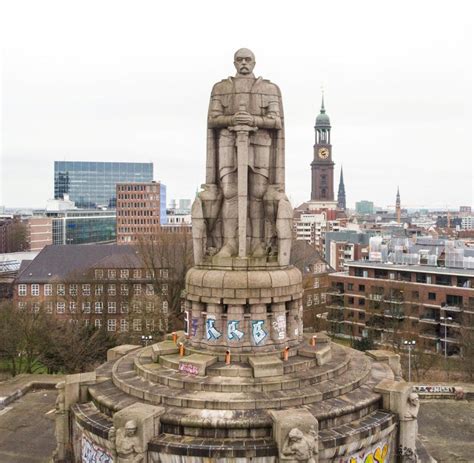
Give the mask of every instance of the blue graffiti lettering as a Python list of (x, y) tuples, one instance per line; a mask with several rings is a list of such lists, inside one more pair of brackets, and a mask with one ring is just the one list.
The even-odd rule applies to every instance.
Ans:
[(260, 320), (256, 321), (252, 321), (252, 333), (253, 339), (256, 345), (258, 345), (266, 338), (267, 334), (267, 332), (263, 329), (264, 321), (265, 320)]
[(240, 340), (244, 337), (244, 333), (238, 329), (239, 321), (228, 321), (227, 326), (227, 331), (228, 339), (231, 340)]
[(206, 321), (206, 332), (207, 340), (212, 340), (221, 338), (221, 334), (215, 327), (216, 320), (214, 319), (208, 318)]

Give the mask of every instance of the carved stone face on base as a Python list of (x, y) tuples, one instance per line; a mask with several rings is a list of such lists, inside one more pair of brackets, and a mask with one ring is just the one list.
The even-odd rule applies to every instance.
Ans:
[(256, 63), (254, 54), (251, 50), (244, 48), (240, 48), (234, 55), (234, 65), (237, 71), (238, 75), (246, 76), (252, 73)]

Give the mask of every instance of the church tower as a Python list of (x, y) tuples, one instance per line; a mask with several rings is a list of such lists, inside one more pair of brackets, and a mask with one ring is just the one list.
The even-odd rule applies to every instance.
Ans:
[(315, 130), (314, 158), (311, 164), (312, 174), (312, 178), (311, 201), (324, 202), (334, 202), (334, 180), (333, 176), (334, 164), (332, 160), (331, 129), (330, 120), (326, 112), (324, 105), (324, 95), (323, 93), (320, 114), (316, 117)]
[(396, 211), (397, 223), (401, 223), (401, 203), (400, 198), (399, 187), (397, 186), (396, 205)]
[(337, 201), (337, 205), (338, 209), (345, 211), (346, 207), (346, 201), (345, 188), (343, 174), (343, 169), (341, 165), (341, 167), (340, 178), (338, 190)]

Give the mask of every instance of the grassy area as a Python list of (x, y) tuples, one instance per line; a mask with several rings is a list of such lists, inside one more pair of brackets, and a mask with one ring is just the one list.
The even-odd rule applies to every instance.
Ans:
[[(42, 363), (38, 361), (34, 361), (31, 368), (31, 373), (44, 374), (48, 373), (47, 369)], [(11, 361), (0, 357), (0, 373), (11, 373)], [(25, 361), (21, 362), (18, 362), (16, 366), (17, 370), (17, 374), (25, 373), (29, 373), (27, 370), (27, 365)]]

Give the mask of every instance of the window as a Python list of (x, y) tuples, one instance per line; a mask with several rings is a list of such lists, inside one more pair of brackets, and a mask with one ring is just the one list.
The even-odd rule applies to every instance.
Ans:
[(91, 302), (83, 302), (82, 305), (82, 309), (83, 313), (87, 313), (87, 314), (91, 312)]
[(320, 302), (319, 294), (314, 294), (313, 297), (314, 301), (314, 305), (318, 305)]
[(114, 284), (109, 284), (108, 287), (108, 295), (113, 296), (117, 295), (116, 294), (116, 285)]
[(146, 287), (146, 295), (151, 296), (149, 295), (154, 295), (154, 289), (152, 284), (147, 284)]
[(27, 285), (25, 284), (22, 284), (18, 285), (18, 295), (21, 296), (26, 296), (27, 294)]
[(77, 306), (76, 302), (70, 302), (69, 305), (69, 309), (70, 313), (74, 313), (76, 312), (76, 308)]
[(354, 287), (353, 283), (348, 283), (347, 288), (349, 290), (353, 290), (353, 285)]
[(39, 288), (39, 284), (32, 284), (31, 287), (31, 295), (34, 296), (39, 296), (39, 292), (40, 292)]
[[(168, 293), (168, 284), (162, 284), (162, 288), (161, 289), (162, 295), (167, 295)], [(150, 286), (152, 286), (151, 284)]]
[(129, 331), (128, 330), (128, 321), (124, 319), (120, 320), (120, 331), (125, 332)]
[(365, 304), (365, 299), (361, 298), (360, 297), (358, 302), (359, 306), (364, 306)]
[(140, 279), (141, 277), (141, 270), (139, 269), (134, 269), (133, 272), (133, 278), (136, 279)]
[(101, 269), (96, 269), (95, 272), (95, 279), (102, 279), (103, 277), (103, 270)]
[(128, 279), (129, 277), (129, 270), (127, 269), (121, 269), (120, 272), (120, 278), (123, 279)]
[(307, 297), (307, 301), (306, 303), (307, 307), (313, 306), (312, 305), (312, 295), (308, 295)]
[(72, 296), (77, 296), (77, 288), (78, 290), (77, 284), (70, 284), (69, 287), (69, 294)]
[(365, 290), (365, 285), (359, 285), (358, 289), (359, 289), (360, 292), (364, 292)]
[(134, 302), (132, 306), (133, 312), (137, 313), (141, 313), (141, 304), (138, 302)]
[(121, 313), (128, 313), (128, 302), (121, 302)]
[(51, 314), (53, 311), (53, 303), (50, 301), (49, 301), (45, 303), (45, 309), (46, 313)]
[(133, 330), (136, 331), (141, 331), (142, 329), (142, 320), (140, 319), (133, 319)]
[(102, 295), (103, 293), (103, 285), (101, 284), (99, 284), (95, 286), (95, 295), (98, 296)]
[(112, 314), (116, 313), (116, 302), (112, 301), (109, 301), (108, 304), (108, 313)]
[(169, 275), (169, 273), (168, 269), (162, 269), (161, 272), (161, 274), (164, 279), (168, 279)]
[(116, 319), (108, 319), (107, 322), (107, 331), (116, 331)]
[(149, 313), (154, 311), (154, 303), (152, 302), (146, 302), (146, 312)]
[(18, 309), (21, 310), (25, 310), (27, 307), (27, 303), (25, 302), (19, 302), (18, 305)]
[(56, 312), (59, 314), (63, 314), (65, 311), (65, 302), (57, 302), (56, 308)]
[(38, 313), (40, 309), (40, 303), (38, 302), (33, 302), (32, 305), (32, 310), (34, 313)]
[(316, 278), (314, 279), (313, 288), (318, 289), (320, 287), (320, 283), (319, 278)]
[(363, 312), (359, 312), (358, 316), (359, 320), (365, 320), (365, 313)]
[(65, 285), (63, 284), (57, 284), (57, 295), (60, 296), (65, 296)]
[(83, 284), (82, 287), (82, 295), (85, 296), (90, 296), (91, 292), (90, 293), (91, 285), (89, 284)]
[(162, 304), (162, 309), (163, 313), (167, 313), (168, 311), (168, 301), (163, 301)]
[(95, 319), (94, 324), (95, 327), (97, 328), (101, 328), (101, 320), (99, 319)]
[(428, 299), (431, 300), (436, 300), (436, 293), (429, 292), (428, 295)]
[(45, 284), (44, 287), (44, 296), (51, 296), (53, 295), (53, 291), (52, 284)]
[(120, 294), (123, 296), (127, 296), (129, 293), (129, 289), (127, 284), (122, 284), (120, 288)]
[(134, 284), (133, 286), (134, 290), (134, 294), (136, 295), (140, 295), (141, 293), (141, 285), (139, 284)]
[(321, 303), (325, 303), (326, 301), (326, 293), (321, 293)]
[(103, 307), (103, 303), (101, 302), (95, 302), (95, 313), (100, 313), (98, 314), (102, 313)]
[(115, 269), (109, 269), (108, 272), (108, 278), (111, 279), (116, 279), (117, 273)]
[(354, 297), (348, 297), (348, 304), (352, 304), (350, 305), (354, 304)]
[(154, 327), (154, 320), (152, 319), (146, 319), (145, 322), (145, 328), (147, 332), (149, 332), (153, 331)]

